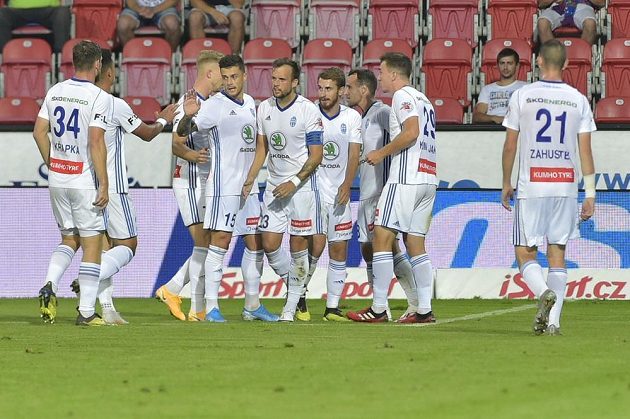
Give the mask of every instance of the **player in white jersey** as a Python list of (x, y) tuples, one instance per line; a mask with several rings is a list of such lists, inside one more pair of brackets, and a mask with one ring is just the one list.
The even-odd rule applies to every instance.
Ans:
[[(187, 282), (190, 281), (191, 297), (191, 305), (188, 316), (188, 321), (200, 321), (204, 319), (204, 285), (203, 270), (209, 243), (209, 236), (207, 231), (202, 228), (205, 214), (205, 183), (208, 176), (210, 165), (208, 155), (209, 140), (207, 133), (194, 132), (189, 135), (182, 135), (178, 130), (181, 119), (185, 118), (183, 108), (184, 94), (178, 102), (177, 115), (173, 124), (173, 141), (172, 149), (176, 159), (173, 181), (173, 189), (182, 218), (193, 239), (194, 245), (192, 254), (172, 279), (156, 290), (155, 297), (167, 305), (171, 314), (182, 322), (186, 317), (182, 311), (179, 293)], [(223, 83), (218, 62), (224, 55), (215, 51), (204, 50), (199, 53), (197, 60), (197, 76), (192, 91), (200, 101), (204, 101), (221, 89)]]
[(399, 320), (400, 323), (426, 323), (435, 321), (431, 308), (431, 293), (433, 273), (430, 261), (425, 249), (425, 237), (429, 228), (437, 184), (436, 168), (435, 114), (431, 104), (424, 94), (410, 86), (411, 60), (402, 53), (387, 53), (381, 59), (380, 82), (384, 92), (394, 92), (390, 117), (391, 142), (380, 149), (369, 152), (366, 157), (366, 163), (373, 165), (379, 164), (388, 156), (392, 156), (390, 172), (376, 208), (373, 244), (373, 304), (369, 309), (357, 312), (348, 313), (348, 317), (358, 322), (383, 322), (388, 320), (388, 290), (394, 271), (392, 249), (398, 233), (402, 233), (406, 248), (409, 255), (418, 294), (417, 312)]
[(99, 326), (106, 323), (94, 312), (99, 283), (103, 234), (105, 227), (103, 211), (108, 202), (107, 150), (104, 138), (109, 101), (108, 94), (93, 84), (101, 66), (101, 48), (91, 41), (80, 41), (73, 49), (74, 77), (57, 84), (48, 91), (35, 123), (33, 135), (41, 155), (49, 170), (49, 186), (52, 210), (62, 235), (62, 243), (57, 247), (50, 260), (45, 286), (39, 292), (41, 318), (46, 322), (54, 322), (56, 318), (56, 290), (52, 288), (69, 265), (75, 252), (80, 247), (84, 250), (78, 280), (84, 290), (81, 294), (76, 325)]
[(202, 104), (191, 94), (184, 103), (185, 114), (193, 116), (193, 126), (183, 124), (190, 119), (180, 121), (180, 127), (188, 134), (194, 130), (209, 135), (210, 168), (206, 186), (206, 208), (204, 228), (209, 231), (210, 243), (205, 264), (205, 320), (213, 322), (226, 322), (219, 309), (218, 298), (223, 273), (224, 257), (228, 250), (233, 234), (243, 236), (246, 248), (243, 256), (242, 269), (245, 286), (245, 306), (241, 317), (246, 320), (278, 321), (278, 316), (269, 313), (259, 300), (259, 292), (264, 256), (261, 239), (257, 229), (260, 218), (260, 204), (258, 198), (258, 185), (255, 184), (247, 197), (241, 197), (242, 187), (255, 156), (256, 121), (255, 100), (243, 91), (246, 79), (245, 66), (242, 59), (236, 55), (227, 55), (218, 62), (224, 83), (224, 89)]
[(257, 141), (256, 156), (243, 186), (242, 197), (248, 197), (270, 148), (268, 164), (268, 177), (263, 199), (260, 228), (262, 232), (263, 247), (270, 263), (276, 272), (282, 272), (285, 268), (284, 258), (280, 257), (283, 234), (288, 229), (290, 236), (291, 264), (288, 279), (288, 297), (280, 321), (294, 321), (296, 307), (303, 290), (308, 271), (308, 247), (313, 235), (322, 232), (320, 200), (315, 179), (315, 172), (322, 160), (322, 124), (320, 112), (314, 104), (296, 93), (300, 72), (299, 64), (284, 57), (273, 62), (272, 79), (273, 97), (260, 103), (257, 114)]
[[(319, 105), (323, 126), (323, 159), (317, 174), (317, 186), (320, 193), (323, 230), (322, 234), (313, 235), (313, 244), (309, 247), (309, 272), (305, 283), (307, 287), (316, 269), (318, 260), (328, 241), (328, 249), (330, 260), (327, 275), (327, 292), (326, 307), (323, 319), (327, 321), (348, 321), (339, 308), (339, 301), (345, 284), (348, 241), (352, 236), (352, 218), (349, 203), (351, 186), (356, 174), (361, 148), (361, 117), (357, 111), (340, 104), (345, 87), (345, 76), (342, 70), (336, 67), (332, 67), (321, 72), (318, 77)], [(309, 322), (310, 316), (306, 303), (306, 288), (297, 306), (296, 319)]]
[[(365, 69), (355, 69), (348, 73), (346, 91), (348, 105), (353, 107), (357, 106), (363, 110), (361, 132), (363, 145), (359, 168), (360, 182), (360, 197), (357, 222), (359, 230), (359, 241), (361, 245), (361, 253), (366, 262), (368, 282), (372, 285), (373, 281), (372, 259), (373, 255), (372, 242), (376, 209), (381, 192), (388, 176), (391, 163), (391, 156), (386, 157), (381, 164), (373, 165), (368, 164), (365, 159), (369, 152), (380, 149), (389, 143), (389, 116), (391, 108), (380, 101), (376, 101), (374, 97), (377, 87), (377, 79), (372, 71)], [(408, 307), (401, 319), (417, 311), (418, 301), (417, 292), (412, 270), (408, 255), (400, 249), (397, 239), (392, 249), (394, 257), (394, 273), (405, 293), (408, 301)]]
[[(513, 241), (517, 261), (524, 280), (539, 300), (538, 308), (533, 325), (535, 335), (546, 333), (553, 335), (560, 334), (560, 319), (567, 279), (565, 251), (568, 240), (579, 237), (578, 220), (587, 220), (593, 215), (595, 199), (595, 183), (594, 166), (591, 145), (591, 134), (596, 128), (588, 100), (578, 90), (562, 82), (562, 72), (567, 63), (565, 46), (559, 40), (552, 40), (542, 44), (537, 61), (541, 74), (541, 80), (518, 90), (511, 98), (507, 114), (503, 124), (507, 130), (502, 160), (503, 164), (503, 180), (502, 203), (506, 209), (511, 210), (509, 201), (513, 198), (514, 192), (511, 182), (512, 171), (520, 137), (517, 196), (514, 213)], [(547, 257), (549, 268), (546, 283), (537, 258), (538, 248), (546, 238), (548, 246)], [(585, 196), (579, 216), (577, 198), (580, 166), (584, 180)]]

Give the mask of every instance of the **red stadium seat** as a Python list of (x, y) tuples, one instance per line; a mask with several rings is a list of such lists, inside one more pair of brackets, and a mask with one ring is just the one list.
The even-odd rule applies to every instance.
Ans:
[(135, 114), (143, 121), (147, 123), (153, 123), (156, 119), (155, 112), (159, 112), (161, 109), (161, 105), (155, 98), (151, 97), (132, 97), (128, 96), (123, 99), (129, 104)]
[(30, 125), (35, 123), (40, 107), (34, 98), (22, 97), (18, 98), (14, 97), (9, 97), (7, 98), (0, 98), (0, 124), (26, 124)]
[(199, 52), (203, 50), (214, 50), (222, 53), (228, 55), (232, 53), (231, 49), (226, 40), (214, 38), (201, 38), (188, 41), (182, 50), (182, 56), (180, 76), (179, 92), (182, 93), (193, 87), (196, 77), (196, 62)]
[(302, 64), (302, 77), (301, 81), (302, 87), (302, 94), (308, 98), (312, 99), (318, 97), (318, 88), (317, 83), (319, 73), (329, 67), (336, 66), (340, 68), (346, 73), (351, 69), (353, 62), (353, 56), (351, 47), (346, 41), (339, 39), (317, 39), (308, 42), (304, 49)]
[(261, 38), (277, 38), (286, 40), (293, 48), (298, 46), (300, 41), (301, 27), (301, 0), (253, 0), (251, 6), (251, 16), (250, 39)]
[(590, 99), (591, 98), (592, 74), (592, 49), (589, 43), (579, 38), (560, 39), (564, 44), (566, 49), (567, 57), (569, 63), (563, 74), (563, 78), (566, 83), (574, 87)]
[(50, 46), (46, 41), (39, 39), (20, 38), (11, 40), (5, 45), (2, 55), (2, 64), (0, 68), (0, 96), (12, 97), (29, 97), (37, 99), (44, 98), (52, 82), (51, 76), (52, 72), (52, 51)]
[(361, 33), (361, 0), (311, 0), (310, 4), (308, 25), (309, 31), (309, 39), (324, 38), (337, 38), (346, 40), (354, 49), (358, 46)]
[(608, 41), (603, 49), (603, 58), (601, 70), (602, 93), (602, 97), (611, 96), (623, 96), (630, 91), (630, 39), (623, 39), (619, 38)]
[[(59, 58), (59, 70), (58, 81), (62, 81), (67, 79), (71, 77), (74, 73), (73, 60), (73, 47), (83, 39), (75, 38), (71, 39), (64, 44), (62, 51)], [(105, 40), (94, 39), (94, 42), (103, 48), (109, 49), (110, 47)]]
[(285, 40), (279, 39), (263, 39), (259, 38), (250, 41), (246, 44), (243, 53), (243, 59), (247, 69), (247, 91), (255, 100), (263, 100), (272, 96), (271, 79), (271, 65), (276, 58), (292, 58), (292, 50), (289, 44)]
[(430, 98), (435, 110), (436, 116), (436, 122), (439, 124), (461, 124), (465, 123), (465, 114), (464, 107), (458, 100), (450, 98)]
[(630, 0), (608, 0), (607, 5), (607, 13), (608, 11), (607, 19), (608, 23), (607, 27), (608, 35), (608, 39), (619, 38), (630, 38)]
[(630, 97), (615, 97), (602, 98), (597, 102), (595, 110), (595, 121), (598, 123), (630, 123)]
[(123, 5), (123, 0), (74, 0), (72, 4), (72, 9), (74, 21), (74, 37), (82, 39), (103, 39), (108, 41), (111, 45), (116, 37), (116, 26), (118, 17)]
[(458, 39), (434, 39), (426, 44), (423, 53), (423, 60), (421, 76), (422, 91), (429, 97), (444, 98), (453, 98), (459, 100), (462, 104), (467, 106), (470, 102), (472, 95), (472, 48), (466, 41)]
[(487, 38), (492, 39), (499, 38), (522, 39), (533, 44), (533, 33), (538, 12), (537, 0), (488, 0), (486, 19), (487, 23)]
[(531, 81), (532, 63), (532, 50), (530, 45), (527, 41), (520, 39), (494, 39), (489, 41), (483, 46), (481, 62), (480, 85), (484, 85), (492, 83), (500, 79), (500, 75), (497, 64), (497, 57), (501, 50), (505, 48), (511, 48), (515, 50), (519, 56), (519, 61), (520, 65), (517, 79), (525, 81)]
[(476, 45), (478, 37), (479, 17), (479, 0), (431, 0), (427, 14), (427, 23), (429, 40), (434, 38), (455, 39), (461, 39), (466, 40), (472, 46)]
[(120, 76), (121, 82), (121, 97), (132, 96), (154, 97), (163, 105), (170, 102), (171, 94), (171, 75), (172, 57), (171, 48), (167, 41), (161, 38), (149, 37), (145, 38), (134, 38), (125, 45), (122, 53), (121, 72)]
[(368, 27), (368, 39), (404, 39), (414, 48), (418, 45), (421, 25), (421, 14), (419, 8), (418, 0), (371, 0), (369, 5), (367, 25)]
[[(413, 50), (405, 40), (397, 39), (390, 40), (376, 39), (367, 43), (363, 49), (362, 55), (361, 66), (371, 70), (378, 77), (380, 73), (380, 57), (387, 52), (399, 52), (404, 54), (414, 62)], [(375, 98), (386, 101), (391, 101), (392, 93), (387, 94), (383, 93), (379, 83)]]

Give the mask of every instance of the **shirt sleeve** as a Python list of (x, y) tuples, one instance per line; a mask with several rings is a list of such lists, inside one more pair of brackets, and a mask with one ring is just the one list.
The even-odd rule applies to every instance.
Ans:
[(582, 112), (579, 130), (578, 133), (582, 133), (593, 132), (597, 130), (596, 125), (594, 121), (593, 114), (587, 99), (583, 96), (582, 103)]
[(520, 95), (518, 90), (512, 94), (509, 102), (506, 114), (503, 121), (502, 125), (507, 128), (518, 131), (520, 131), (520, 126), (519, 121), (520, 117), (519, 100)]
[(131, 133), (135, 130), (142, 124), (142, 120), (136, 115), (128, 104), (123, 100), (116, 100), (117, 109), (114, 116), (118, 119), (118, 122), (125, 132)]
[(48, 100), (49, 97), (47, 93), (44, 101), (43, 102), (38, 114), (38, 117), (40, 117), (44, 119), (49, 120), (49, 110), (48, 105), (49, 107)]
[(482, 87), (478, 98), (478, 103), (484, 103), (488, 104), (489, 102), (489, 90), (488, 85), (486, 85)]
[(217, 100), (213, 100), (213, 98), (209, 98), (201, 103), (201, 106), (197, 114), (193, 119), (199, 131), (207, 131), (214, 127), (218, 124), (218, 118), (220, 111), (220, 104)]
[(183, 106), (183, 102), (179, 102), (177, 108), (175, 112), (175, 117), (172, 124), (173, 129), (172, 130), (173, 133), (176, 133), (177, 131), (178, 126), (181, 119), (184, 115)]
[(354, 111), (355, 110), (350, 109), (351, 114), (349, 131), (350, 133), (349, 143), (356, 143), (361, 144), (363, 143), (362, 139), (361, 130), (362, 119), (358, 112)]
[(267, 101), (264, 101), (259, 104), (256, 114), (257, 135), (266, 135), (263, 128), (263, 116), (265, 108), (264, 103)]
[(96, 127), (101, 129), (106, 130), (107, 126), (107, 120), (106, 116), (108, 111), (111, 104), (110, 95), (101, 90), (97, 95), (95, 101), (90, 120), (89, 127)]
[(307, 106), (305, 107), (306, 121), (305, 126), (306, 142), (307, 146), (314, 145), (322, 145), (323, 125), (321, 115), (317, 107), (312, 103), (307, 103)]
[(404, 122), (408, 119), (412, 117), (420, 117), (419, 112), (416, 105), (413, 97), (408, 93), (403, 90), (398, 90), (394, 95), (392, 103), (392, 107), (397, 117), (399, 124), (402, 126)]

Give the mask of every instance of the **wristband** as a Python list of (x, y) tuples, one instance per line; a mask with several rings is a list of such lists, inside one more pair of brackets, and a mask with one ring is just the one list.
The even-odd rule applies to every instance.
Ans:
[(585, 175), (583, 176), (585, 195), (586, 198), (595, 198), (596, 194), (595, 181), (595, 177), (594, 173), (589, 175)]
[(290, 183), (291, 181), (295, 186), (296, 188), (300, 185), (301, 181), (298, 176), (294, 176), (294, 177), (290, 179)]
[(159, 118), (154, 122), (161, 124), (164, 128), (167, 124), (167, 121), (163, 118)]

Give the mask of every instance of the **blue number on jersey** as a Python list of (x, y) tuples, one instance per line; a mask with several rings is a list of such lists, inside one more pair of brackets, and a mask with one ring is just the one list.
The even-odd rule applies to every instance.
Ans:
[(58, 116), (57, 120), (56, 120), (58, 127), (53, 127), (53, 132), (56, 137), (60, 137), (64, 134), (66, 130), (74, 133), (74, 138), (77, 139), (79, 134), (80, 130), (78, 122), (78, 114), (79, 110), (76, 108), (73, 109), (68, 119), (67, 123), (64, 122), (65, 118), (65, 110), (62, 106), (58, 106), (54, 109), (53, 114), (54, 116)]
[(428, 112), (426, 107), (424, 107), (423, 110), (425, 118), (424, 132), (424, 136), (427, 137), (430, 135), (431, 139), (435, 139), (435, 115), (434, 110), (429, 111)]
[[(550, 127), (552, 119), (551, 113), (546, 108), (542, 108), (538, 110), (536, 116), (536, 120), (539, 121), (542, 117), (546, 118), (543, 126), (538, 132), (536, 138), (536, 142), (546, 142), (548, 143), (552, 141), (552, 136), (544, 135), (548, 128)], [(566, 121), (566, 117), (567, 113), (565, 112), (555, 118), (555, 120), (561, 122), (560, 133), (560, 143), (564, 143), (565, 127)]]

